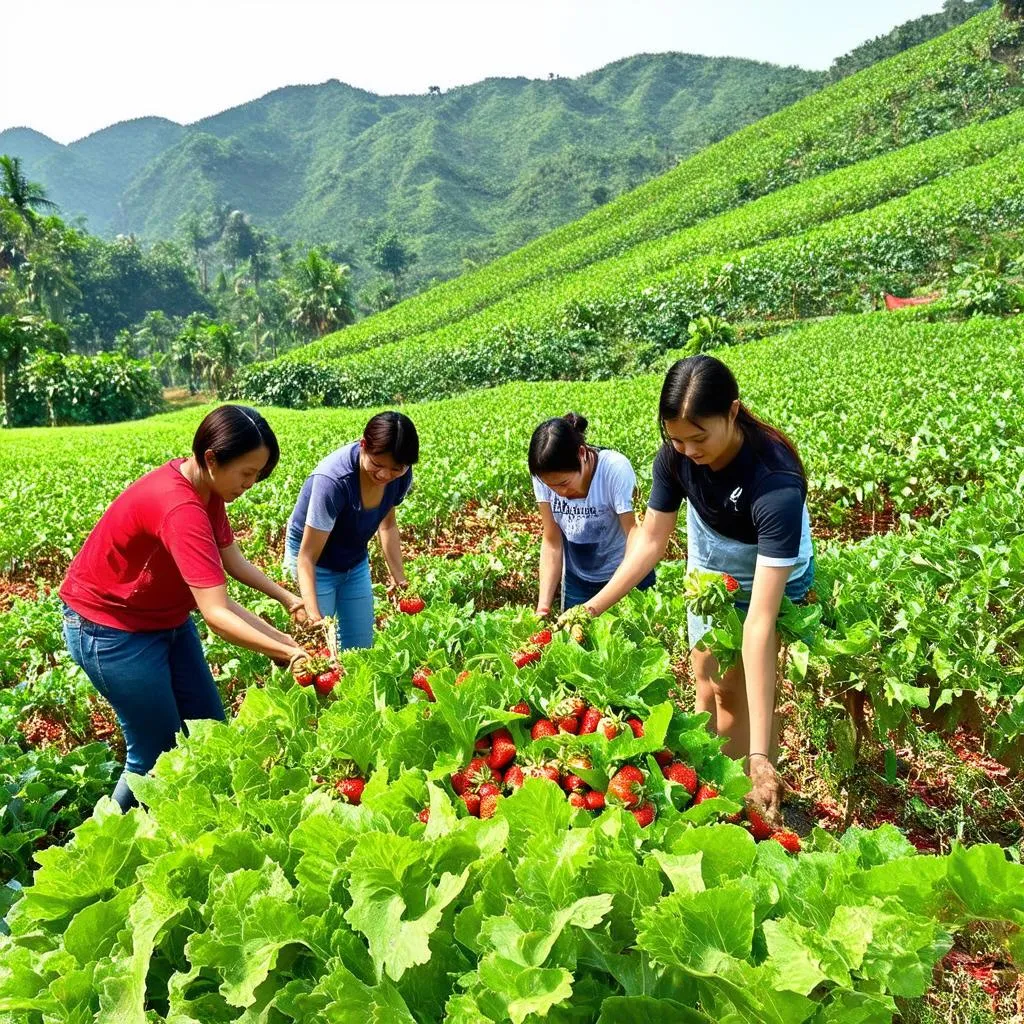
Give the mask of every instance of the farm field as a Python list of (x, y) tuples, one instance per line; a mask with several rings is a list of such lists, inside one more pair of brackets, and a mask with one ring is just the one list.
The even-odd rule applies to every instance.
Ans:
[[(7, 609), (0, 615), (0, 734), (8, 745), (5, 845), (9, 938), (0, 1001), (10, 1020), (61, 1018), (70, 955), (82, 977), (110, 978), (92, 991), (94, 1013), (144, 1005), (170, 1019), (311, 1019), (357, 999), (410, 1019), (562, 1019), (562, 1003), (598, 1014), (662, 1014), (667, 1019), (855, 1019), (911, 1019), (956, 983), (985, 1014), (1012, 1005), (1022, 867), (1005, 858), (1023, 839), (1020, 761), (1024, 565), (1020, 428), (993, 397), (1020, 391), (1020, 321), (990, 317), (935, 324), (905, 313), (836, 317), (724, 351), (755, 408), (798, 436), (810, 470), (819, 553), (820, 626), (808, 650), (795, 643), (782, 705), (788, 825), (801, 836), (801, 854), (753, 838), (747, 823), (730, 823), (747, 782), (694, 718), (679, 622), (685, 621), (681, 563), (664, 566), (658, 588), (597, 621), (585, 649), (559, 636), (537, 663), (517, 669), (511, 656), (540, 626), (531, 612), (537, 541), (524, 455), (533, 420), (574, 407), (592, 414), (594, 438), (629, 453), (646, 489), (657, 436), (652, 414), (659, 381), (517, 384), (408, 408), (424, 439), (415, 489), (400, 513), (425, 614), (390, 617), (373, 652), (344, 654), (344, 697), (317, 698), (257, 657), (210, 638), (207, 651), (235, 717), (229, 729), (200, 729), (144, 783), (148, 814), (98, 812), (66, 849), (59, 846), (116, 775), (119, 737), (112, 715), (62, 651), (59, 605), (51, 589), (97, 515), (125, 482), (186, 447), (202, 408), (117, 426), (7, 432), (0, 439), (0, 465), (10, 484), (2, 511)], [(627, 762), (661, 778), (654, 756), (666, 745), (719, 795), (696, 804), (684, 785), (651, 787), (656, 820), (641, 829), (628, 808), (576, 809), (551, 779), (504, 794), (485, 822), (466, 810), (451, 781), (479, 738), (508, 727), (523, 766), (559, 764), (563, 786), (579, 741), (530, 736), (529, 726), (563, 692), (645, 724), (645, 732), (583, 742), (597, 792)], [(321, 454), (361, 430), (364, 410), (266, 411), (285, 452), (276, 474), (231, 507), (246, 551), (276, 572), (283, 524), (302, 478)], [(859, 750), (848, 708), (851, 695), (870, 700)], [(823, 963), (815, 928), (832, 921), (825, 962), (790, 981), (794, 963)], [(746, 907), (726, 934), (706, 930), (737, 899)], [(366, 781), (358, 807), (340, 798), (353, 774)], [(141, 949), (121, 928), (137, 919), (151, 922)], [(268, 933), (258, 955), (237, 937), (255, 927)], [(25, 797), (44, 788), (59, 797), (42, 810)], [(433, 702), (411, 680), (427, 665)], [(523, 698), (532, 709), (525, 720), (506, 710)], [(110, 858), (124, 865), (119, 875), (95, 869)], [(27, 976), (45, 996), (24, 997)], [(29, 888), (32, 855), (44, 865)]]

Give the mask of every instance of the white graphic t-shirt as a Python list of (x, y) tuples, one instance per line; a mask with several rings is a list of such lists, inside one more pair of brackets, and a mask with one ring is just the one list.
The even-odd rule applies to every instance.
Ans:
[(597, 463), (587, 496), (583, 498), (566, 499), (559, 496), (536, 477), (532, 478), (536, 500), (550, 504), (552, 515), (563, 535), (563, 548), (566, 570), (578, 578), (592, 582), (604, 582), (610, 579), (624, 557), (626, 539), (618, 518), (619, 514), (633, 511), (633, 497), (636, 486), (636, 477), (629, 460), (617, 451), (602, 448), (597, 455)]

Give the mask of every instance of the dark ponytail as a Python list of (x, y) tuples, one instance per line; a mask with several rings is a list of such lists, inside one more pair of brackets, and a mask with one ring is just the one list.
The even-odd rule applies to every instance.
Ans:
[(576, 472), (582, 468), (579, 452), (580, 446), (586, 446), (585, 436), (589, 421), (584, 416), (569, 411), (562, 417), (546, 420), (535, 429), (529, 446), (528, 463), (530, 473), (534, 476), (556, 472)]
[[(676, 361), (667, 372), (659, 402), (659, 428), (664, 445), (672, 446), (664, 426), (666, 421), (681, 418), (694, 422), (708, 417), (727, 416), (734, 401), (739, 400), (739, 389), (735, 376), (723, 362), (705, 353)], [(798, 465), (801, 474), (806, 480), (806, 473), (801, 459), (794, 444), (782, 431), (758, 418), (741, 401), (736, 421), (745, 438), (755, 449), (762, 450), (770, 443), (779, 443), (789, 451)]]
[(363, 433), (366, 450), (373, 455), (389, 454), (396, 464), (409, 467), (418, 461), (419, 451), (419, 442), (417, 430), (409, 417), (403, 414), (391, 411), (377, 414), (368, 421)]
[(224, 465), (261, 447), (267, 447), (269, 455), (265, 465), (258, 476), (257, 481), (266, 480), (271, 474), (279, 461), (280, 451), (276, 436), (263, 416), (251, 407), (239, 405), (223, 405), (210, 412), (201, 423), (194, 436), (191, 449), (198, 465), (205, 468), (205, 452), (212, 451), (219, 465)]

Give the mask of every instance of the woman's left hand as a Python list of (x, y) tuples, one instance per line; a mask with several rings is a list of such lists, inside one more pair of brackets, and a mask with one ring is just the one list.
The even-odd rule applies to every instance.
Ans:
[(778, 826), (782, 824), (780, 808), (783, 794), (783, 785), (772, 762), (767, 758), (758, 756), (749, 761), (749, 775), (753, 787), (748, 797), (749, 800), (763, 810), (765, 819), (769, 825)]
[(408, 589), (409, 587), (409, 581), (403, 577), (401, 580), (392, 580), (386, 589), (386, 593), (389, 598), (393, 598), (397, 594)]
[(294, 595), (289, 595), (289, 600), (281, 603), (294, 623), (301, 625), (307, 623), (308, 618), (304, 602), (301, 597)]

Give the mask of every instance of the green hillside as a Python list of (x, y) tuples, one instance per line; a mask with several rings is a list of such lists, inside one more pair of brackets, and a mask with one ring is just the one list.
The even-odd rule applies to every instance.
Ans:
[(491, 258), (660, 173), (680, 159), (816, 89), (823, 78), (817, 73), (743, 60), (672, 53), (631, 57), (574, 80), (490, 79), (440, 95), (381, 97), (337, 82), (285, 88), (186, 127), (152, 117), (116, 125), (64, 148), (22, 128), (0, 133), (0, 151), (22, 157), (29, 176), (44, 183), (67, 216), (85, 215), (92, 231), (132, 233), (151, 240), (172, 236), (185, 212), (223, 205), (243, 209), (259, 224), (289, 238), (357, 243), (385, 223), (398, 227), (419, 254), (416, 273), (425, 278), (459, 271), (464, 257)]
[(649, 184), (477, 271), (460, 277), (288, 356), (285, 364), (312, 364), (283, 378), (277, 367), (252, 370), (242, 392), (267, 399), (353, 404), (431, 397), (511, 379), (621, 372), (616, 350), (642, 341), (663, 348), (681, 343), (691, 317), (712, 311), (734, 318), (797, 317), (868, 307), (881, 290), (910, 290), (984, 249), (990, 235), (1016, 231), (1024, 209), (1021, 105), (1022, 33), (992, 10), (933, 41), (854, 75), (713, 145)]

